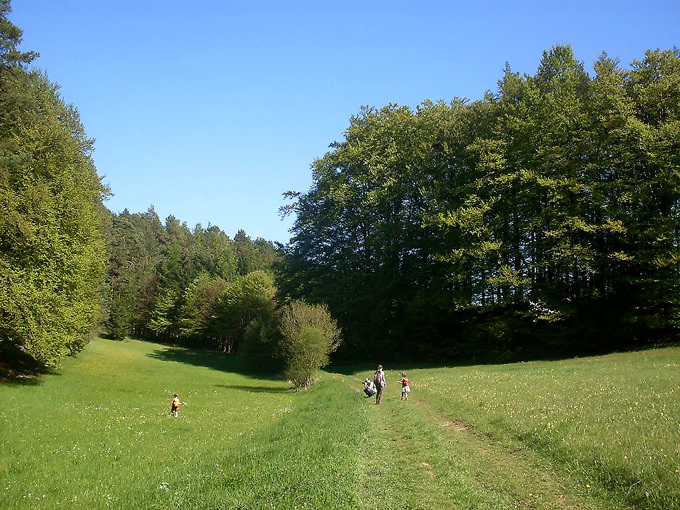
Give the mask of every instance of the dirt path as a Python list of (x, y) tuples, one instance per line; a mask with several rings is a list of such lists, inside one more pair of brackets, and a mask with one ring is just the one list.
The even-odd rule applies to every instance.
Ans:
[[(373, 399), (365, 399), (366, 420), (370, 427), (365, 447), (366, 455), (358, 469), (365, 473), (361, 498), (361, 508), (390, 507), (397, 504), (398, 508), (499, 510), (514, 509), (551, 509), (610, 510), (626, 508), (612, 502), (598, 499), (588, 486), (580, 486), (546, 459), (525, 446), (506, 444), (492, 434), (482, 434), (462, 418), (447, 417), (414, 395), (407, 403), (394, 396), (396, 389), (390, 386), (381, 405), (376, 407)], [(336, 376), (346, 384), (361, 395), (361, 380), (351, 376)]]

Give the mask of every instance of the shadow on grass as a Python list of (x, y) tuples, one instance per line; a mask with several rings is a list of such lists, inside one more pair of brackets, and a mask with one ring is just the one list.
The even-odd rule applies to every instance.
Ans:
[(215, 387), (225, 388), (225, 389), (242, 391), (256, 393), (286, 393), (294, 391), (292, 387), (278, 388), (259, 386), (235, 385), (225, 385), (219, 384)]
[(39, 385), (43, 383), (42, 376), (56, 373), (55, 371), (44, 367), (39, 364), (30, 356), (22, 351), (12, 344), (5, 342), (0, 342), (0, 384), (27, 385)]
[[(388, 374), (397, 376), (403, 371), (407, 372), (416, 369), (428, 369), (467, 366), (466, 364), (444, 363), (393, 362), (386, 361), (382, 363), (384, 371)], [(324, 369), (329, 372), (347, 376), (360, 376), (372, 379), (374, 373), (377, 368), (377, 363), (376, 365), (364, 363), (363, 364), (345, 363), (334, 363)]]
[[(480, 355), (478, 360), (474, 355), (471, 360), (461, 360), (451, 359), (440, 362), (422, 361), (424, 362), (410, 361), (385, 360), (381, 362), (385, 371), (390, 376), (399, 374), (404, 371), (423, 369), (456, 368), (479, 366), (508, 365), (526, 362), (557, 362), (566, 360), (590, 358), (619, 353), (625, 353), (672, 348), (680, 348), (680, 334), (654, 342), (650, 342), (633, 348), (617, 350), (604, 350), (600, 352), (566, 354), (562, 353), (557, 353), (553, 356), (535, 354), (523, 356), (518, 354), (505, 359), (487, 359)], [(359, 376), (371, 378), (377, 367), (377, 363), (357, 363), (349, 361), (341, 360), (332, 362), (324, 371), (347, 376)]]
[[(263, 380), (278, 380), (277, 374), (271, 373), (263, 372), (256, 367), (251, 363), (238, 354), (228, 354), (211, 351), (172, 346), (157, 348), (147, 356), (161, 361), (183, 363), (195, 366), (205, 367), (210, 369), (225, 372), (232, 373)], [(268, 391), (268, 388), (264, 388), (263, 391)]]

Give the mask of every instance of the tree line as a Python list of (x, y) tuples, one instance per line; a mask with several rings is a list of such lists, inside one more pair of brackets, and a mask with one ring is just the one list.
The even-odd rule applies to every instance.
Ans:
[(242, 229), (231, 239), (217, 226), (196, 226), (193, 230), (173, 216), (169, 216), (163, 225), (152, 207), (146, 213), (109, 213), (104, 229), (108, 266), (105, 288), (105, 330), (111, 338), (122, 340), (129, 336), (229, 353), (242, 352), (251, 365), (259, 369), (284, 372), (297, 388), (306, 388), (313, 383), (316, 370), (330, 362), (329, 356), (342, 342), (340, 331), (325, 305), (309, 304), (303, 299), (290, 300), (278, 294), (275, 277), (283, 253), (282, 247), (261, 238), (252, 241)]
[(196, 226), (193, 230), (172, 215), (162, 223), (152, 207), (146, 213), (131, 213), (126, 210), (119, 214), (111, 214), (104, 230), (108, 257), (106, 308), (108, 313), (105, 325), (110, 336), (121, 339), (131, 334), (147, 338), (174, 340), (186, 344), (228, 352), (235, 351), (249, 321), (268, 306), (274, 296), (273, 266), (280, 252), (272, 242), (259, 238), (253, 242), (242, 229), (231, 239), (217, 226)]
[(424, 102), (415, 109), (403, 106), (365, 107), (351, 119), (343, 139), (313, 163), (313, 184), (307, 192), (291, 192), (283, 213), (296, 215), (280, 284), (284, 293), (327, 304), (345, 332), (345, 355), (400, 356), (428, 358), (502, 359), (597, 352), (634, 346), (676, 335), (678, 323), (680, 116), (680, 53), (678, 49), (649, 51), (626, 70), (604, 53), (594, 64), (594, 75), (589, 75), (568, 46), (557, 46), (545, 52), (535, 75), (518, 75), (507, 64), (497, 89), (478, 101)]

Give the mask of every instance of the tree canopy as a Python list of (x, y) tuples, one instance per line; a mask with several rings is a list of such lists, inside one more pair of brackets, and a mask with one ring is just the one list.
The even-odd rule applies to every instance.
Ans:
[(107, 331), (112, 337), (121, 339), (129, 335), (160, 340), (168, 340), (230, 352), (238, 348), (249, 322), (266, 309), (273, 306), (274, 290), (273, 275), (274, 265), (280, 256), (279, 249), (272, 243), (259, 238), (253, 242), (243, 230), (239, 230), (233, 240), (217, 226), (210, 225), (206, 228), (199, 225), (192, 229), (171, 214), (163, 224), (151, 206), (146, 213), (131, 213), (126, 210), (118, 214), (111, 213), (105, 230), (108, 256)]
[(351, 121), (344, 138), (313, 164), (313, 186), (306, 192), (288, 192), (292, 202), (282, 210), (296, 215), (280, 286), (287, 295), (327, 304), (346, 334), (346, 351), (385, 356), (397, 352), (414, 356), (505, 356), (529, 352), (547, 354), (606, 350), (634, 345), (642, 339), (667, 335), (678, 327), (678, 199), (680, 139), (680, 53), (677, 49), (649, 51), (626, 70), (604, 53), (594, 65), (595, 75), (590, 76), (568, 46), (557, 46), (545, 52), (535, 76), (520, 76), (507, 66), (496, 92), (488, 92), (482, 101), (423, 102), (416, 110), (392, 104), (382, 108), (364, 107)]

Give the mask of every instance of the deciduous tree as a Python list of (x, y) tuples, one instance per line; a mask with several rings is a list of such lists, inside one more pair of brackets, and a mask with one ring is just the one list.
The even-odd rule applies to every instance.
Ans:
[(44, 365), (58, 365), (62, 357), (79, 352), (97, 328), (101, 317), (101, 289), (105, 269), (104, 248), (101, 233), (104, 215), (103, 200), (109, 191), (101, 184), (91, 157), (94, 142), (87, 138), (76, 108), (60, 98), (58, 87), (37, 71), (24, 69), (36, 54), (29, 52), (20, 52), (17, 47), (21, 40), (21, 31), (8, 20), (9, 2), (3, 0), (0, 4), (0, 340), (22, 349)]

